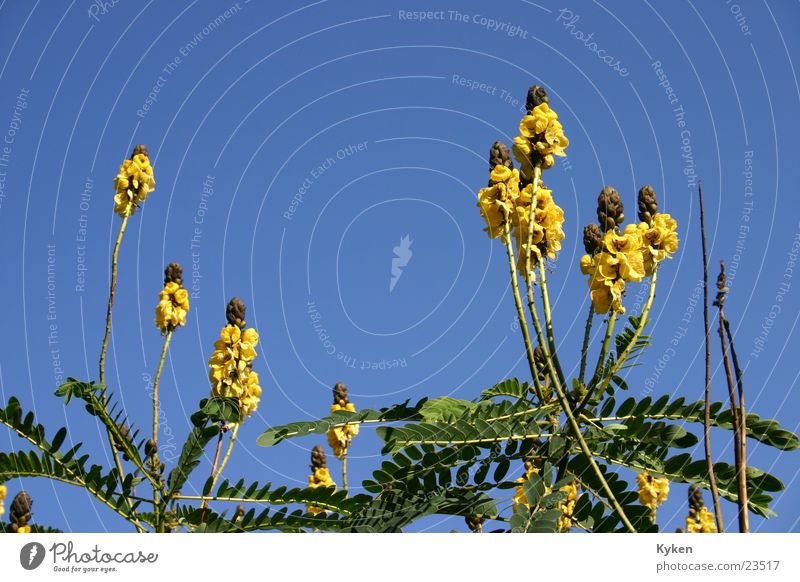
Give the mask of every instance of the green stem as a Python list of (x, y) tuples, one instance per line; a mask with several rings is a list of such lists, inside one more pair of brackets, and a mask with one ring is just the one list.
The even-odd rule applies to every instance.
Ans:
[[(105, 360), (110, 336), (112, 320), (112, 312), (117, 281), (119, 252), (124, 234), (127, 226), (129, 216), (127, 214), (122, 220), (113, 251), (112, 256), (111, 273), (111, 277), (107, 309), (105, 330), (99, 362), (99, 379), (101, 387), (101, 402), (104, 408), (107, 407), (108, 400), (106, 394), (105, 371)], [(106, 427), (107, 438), (109, 443), (111, 452), (120, 482), (124, 481), (125, 474), (120, 457), (116, 449), (114, 439), (110, 430)]]
[(534, 379), (534, 386), (537, 391), (537, 396), (541, 402), (544, 402), (540, 387), (538, 386), (536, 366), (528, 327), (521, 298), (517, 276), (517, 272), (514, 253), (510, 233), (510, 225), (508, 219), (508, 215), (506, 212), (506, 219), (504, 227), (503, 241), (506, 246), (514, 298), (521, 330), (526, 350), (530, 370), (531, 374)]
[(347, 496), (349, 490), (348, 488), (348, 484), (347, 461), (348, 460), (347, 453), (347, 449), (345, 449), (343, 454), (342, 463), (342, 474), (343, 490)]
[[(155, 446), (155, 451), (151, 459), (153, 471), (157, 472), (159, 468), (159, 460), (157, 452), (158, 444), (159, 414), (159, 386), (160, 380), (173, 332), (173, 329), (168, 329), (166, 333), (162, 350), (154, 381), (153, 392), (153, 434), (152, 439)], [(153, 500), (155, 517), (157, 530), (161, 528), (161, 506), (159, 500), (159, 488), (153, 482)]]
[(619, 372), (636, 345), (648, 321), (650, 311), (654, 302), (657, 280), (658, 265), (656, 264), (654, 268), (650, 283), (648, 299), (642, 311), (638, 325), (633, 337), (627, 346), (619, 356), (604, 382), (603, 389), (609, 383), (611, 378)]
[(227, 449), (218, 469), (213, 476), (211, 490), (213, 491), (230, 458), (234, 446), (236, 441), (240, 424), (236, 424), (233, 429), (231, 437), (229, 441)]
[(588, 348), (590, 340), (594, 313), (594, 304), (590, 302), (589, 310), (586, 321), (581, 353), (581, 358), (579, 374), (579, 381), (581, 385), (584, 385), (584, 381), (588, 354)]
[(546, 270), (543, 259), (538, 262), (540, 277), (540, 283), (543, 302), (543, 306), (548, 343), (550, 353), (561, 383), (562, 385), (566, 385), (565, 378), (558, 358), (554, 336), (552, 321), (552, 316), (547, 285), (546, 274)]

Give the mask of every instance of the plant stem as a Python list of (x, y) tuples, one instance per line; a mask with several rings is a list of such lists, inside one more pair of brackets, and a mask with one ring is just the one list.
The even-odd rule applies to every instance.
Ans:
[(588, 348), (590, 340), (594, 313), (594, 304), (590, 302), (589, 310), (586, 322), (581, 354), (581, 358), (579, 374), (579, 381), (581, 385), (583, 385), (585, 376), (588, 352)]
[[(522, 334), (525, 346), (531, 374), (533, 378), (537, 378), (537, 373), (531, 341), (518, 284), (513, 248), (510, 235), (510, 227), (508, 219), (508, 215), (506, 212), (506, 219), (504, 227), (503, 241), (507, 250), (513, 293)], [(534, 385), (537, 391), (537, 397), (543, 402), (543, 397), (540, 389), (535, 381)]]
[[(220, 430), (214, 458), (212, 465), (211, 474), (211, 478), (213, 479), (217, 471), (218, 462), (219, 462), (224, 434), (224, 430), (222, 426), (220, 426)], [(202, 512), (200, 522), (204, 522), (205, 515), (205, 511), (208, 505), (207, 500), (204, 499), (201, 505)], [(213, 486), (211, 491), (213, 494)]]
[[(747, 426), (742, 373), (735, 349), (729, 321), (723, 314), (725, 328), (729, 344), (738, 391), (739, 403), (740, 441), (742, 465), (741, 472), (744, 483), (744, 490), (746, 496), (747, 494), (747, 457), (746, 453), (747, 449)], [(746, 524), (749, 533), (749, 513)]]
[(619, 503), (604, 476), (585, 440), (580, 430), (580, 427), (575, 418), (572, 412), (569, 404), (559, 382), (554, 382), (554, 387), (560, 403), (566, 414), (568, 421), (577, 440), (581, 450), (601, 484), (611, 504), (625, 526), (632, 534), (637, 532), (627, 517), (622, 507)]
[(237, 438), (239, 428), (241, 425), (237, 423), (234, 427), (228, 445), (227, 449), (220, 465), (213, 478), (211, 490), (213, 490), (225, 468), (228, 462)]
[(594, 389), (598, 382), (608, 353), (616, 322), (617, 316), (617, 312), (612, 312), (608, 319), (606, 331), (596, 366), (595, 370), (587, 388), (586, 394), (576, 408), (576, 415), (581, 414), (591, 399), (594, 393)]
[(345, 449), (343, 454), (342, 463), (342, 475), (343, 489), (346, 495), (348, 494), (348, 485), (347, 462), (348, 459), (347, 454), (347, 449)]
[(717, 529), (719, 533), (724, 532), (724, 523), (718, 488), (716, 482), (711, 445), (710, 429), (711, 425), (710, 415), (711, 367), (710, 330), (708, 308), (708, 258), (706, 246), (706, 236), (704, 218), (704, 207), (701, 182), (698, 187), (703, 265), (704, 319), (705, 351), (704, 426), (704, 449), (709, 477), (709, 483), (714, 506)]
[[(101, 387), (101, 401), (104, 408), (106, 408), (108, 401), (106, 392), (105, 373), (105, 361), (111, 329), (112, 312), (117, 279), (119, 251), (129, 218), (127, 214), (122, 220), (112, 255), (111, 273), (111, 277), (104, 338), (102, 343), (99, 364), (99, 379)], [(110, 430), (106, 427), (107, 438), (109, 443), (111, 452), (118, 475), (121, 484), (124, 480), (125, 474), (120, 457), (116, 449), (114, 439)]]
[(112, 255), (111, 274), (110, 288), (107, 309), (105, 332), (102, 344), (99, 365), (99, 375), (101, 386), (101, 392), (105, 403), (106, 390), (105, 381), (105, 361), (111, 329), (112, 312), (115, 295), (118, 267), (118, 257), (121, 244), (126, 228), (129, 216), (125, 216), (122, 220)]
[(719, 333), (731, 407), (735, 446), (735, 460), (737, 476), (738, 494), (737, 498), (739, 527), (740, 533), (747, 533), (749, 529), (749, 512), (745, 462), (742, 456), (742, 443), (744, 436), (741, 430), (741, 421), (736, 401), (733, 374), (724, 330), (725, 326), (725, 317), (723, 307), (719, 305)]
[[(168, 329), (166, 333), (160, 358), (154, 381), (153, 392), (153, 434), (152, 438), (155, 448), (151, 461), (154, 472), (157, 472), (159, 468), (159, 460), (157, 452), (158, 440), (159, 418), (159, 383), (171, 339), (173, 333), (173, 329)], [(158, 500), (158, 495), (159, 489), (154, 482), (153, 487), (153, 495), (154, 511), (156, 520), (157, 528), (160, 528), (160, 504)], [(155, 477), (158, 478), (158, 472)]]
[(654, 268), (650, 283), (648, 299), (641, 313), (638, 325), (631, 340), (623, 351), (619, 356), (603, 384), (602, 389), (606, 388), (612, 377), (618, 373), (635, 347), (648, 321), (650, 311), (654, 302), (657, 280), (658, 265), (656, 264)]
[(540, 285), (543, 302), (543, 306), (549, 351), (557, 372), (560, 381), (562, 385), (566, 385), (565, 378), (558, 358), (554, 336), (552, 321), (552, 316), (547, 285), (546, 274), (546, 270), (543, 259), (538, 262), (540, 277)]

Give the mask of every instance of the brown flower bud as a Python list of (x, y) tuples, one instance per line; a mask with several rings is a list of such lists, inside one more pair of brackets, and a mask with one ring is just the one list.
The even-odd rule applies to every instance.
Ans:
[(26, 525), (32, 516), (32, 505), (33, 501), (28, 493), (24, 491), (20, 491), (15, 497), (10, 508), (10, 519), (13, 524), (21, 527)]
[(339, 404), (340, 406), (344, 406), (349, 403), (348, 389), (344, 383), (339, 382), (334, 385), (333, 390), (333, 400), (334, 404)]
[(613, 230), (620, 226), (624, 219), (624, 206), (618, 193), (613, 187), (607, 185), (602, 190), (598, 198), (597, 215), (599, 223), (604, 232)]
[(504, 166), (510, 169), (513, 169), (513, 162), (508, 147), (502, 142), (498, 140), (494, 142), (494, 143), (490, 149), (489, 156), (489, 163), (490, 169), (494, 169), (498, 165)]
[(229, 324), (232, 325), (237, 326), (242, 330), (246, 324), (245, 317), (246, 307), (242, 300), (238, 297), (234, 297), (229, 302), (226, 309), (226, 317)]
[(156, 442), (152, 439), (148, 439), (145, 445), (145, 455), (148, 457), (153, 457), (158, 453), (158, 448)]
[(473, 533), (482, 533), (483, 525), (485, 521), (485, 517), (482, 515), (465, 515), (465, 521), (469, 528)]
[(326, 455), (323, 447), (319, 445), (315, 445), (312, 449), (311, 454), (311, 468), (312, 472), (320, 468), (324, 468), (327, 466), (326, 461)]
[(182, 286), (182, 278), (183, 270), (179, 263), (170, 263), (166, 268), (164, 272), (165, 276), (164, 283), (165, 285), (171, 282), (177, 283), (180, 286)]
[(654, 188), (650, 185), (645, 185), (639, 190), (638, 197), (638, 214), (640, 221), (652, 225), (653, 217), (658, 211), (658, 204), (656, 194)]
[(131, 157), (132, 158), (139, 154), (144, 154), (144, 155), (149, 157), (148, 150), (147, 146), (144, 144), (139, 144), (134, 147)]
[(549, 98), (546, 90), (543, 86), (533, 85), (528, 90), (526, 102), (526, 109), (529, 114), (534, 108), (543, 103), (549, 103)]
[(603, 236), (600, 228), (596, 223), (591, 223), (586, 225), (584, 229), (583, 240), (585, 250), (587, 254), (592, 255), (601, 249)]
[(702, 491), (696, 484), (690, 484), (688, 492), (688, 500), (691, 513), (692, 512), (699, 513), (704, 506), (704, 503)]

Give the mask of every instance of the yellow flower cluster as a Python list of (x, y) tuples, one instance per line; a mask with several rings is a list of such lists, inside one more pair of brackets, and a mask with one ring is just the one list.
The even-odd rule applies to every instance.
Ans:
[(690, 512), (690, 514), (686, 519), (686, 531), (689, 533), (716, 533), (717, 531), (714, 514), (705, 507), (702, 507), (698, 513)]
[(242, 417), (249, 416), (257, 409), (262, 391), (260, 386), (258, 374), (252, 369), (252, 363), (256, 356), (255, 348), (258, 344), (259, 338), (258, 333), (252, 328), (242, 330), (236, 325), (227, 325), (221, 330), (220, 337), (214, 344), (215, 350), (209, 361), (210, 372), (209, 377), (212, 383), (212, 395), (216, 397), (225, 397), (238, 398)]
[(565, 532), (571, 528), (572, 522), (571, 518), (573, 514), (579, 495), (577, 481), (559, 488), (559, 490), (567, 493), (567, 497), (559, 503), (559, 509), (561, 510), (562, 514), (558, 521), (558, 531)]
[[(313, 470), (313, 474), (309, 476), (308, 483), (308, 488), (314, 488), (322, 486), (327, 487), (336, 487), (336, 484), (331, 477), (328, 467), (319, 467)], [(306, 510), (310, 513), (315, 515), (324, 511), (326, 511), (322, 508), (308, 505)]]
[[(533, 211), (534, 221), (531, 254), (531, 266), (536, 265), (543, 255), (554, 260), (557, 252), (561, 250), (561, 242), (565, 237), (563, 230), (564, 212), (555, 202), (552, 195), (552, 191), (540, 186), (536, 192), (536, 205)], [(512, 220), (517, 241), (518, 255), (518, 270), (524, 275), (527, 261), (527, 243), (530, 224), (530, 212), (533, 199), (533, 185), (529, 184), (522, 190), (515, 206), (515, 213)]]
[[(328, 444), (332, 449), (336, 457), (339, 459), (343, 458), (351, 444), (352, 438), (358, 434), (360, 427), (356, 424), (351, 425), (347, 425), (331, 428), (327, 433)], [(337, 403), (331, 404), (330, 413), (341, 411), (356, 412), (354, 404), (349, 402), (343, 405)]]
[[(478, 204), (481, 213), (487, 224), (486, 231), (490, 238), (497, 238), (503, 235), (507, 221), (516, 240), (519, 253), (518, 266), (520, 272), (524, 273), (527, 254), (527, 243), (534, 192), (533, 184), (528, 184), (520, 190), (520, 176), (518, 171), (498, 164), (490, 173), (491, 185), (480, 190), (478, 194)], [(544, 255), (554, 259), (565, 237), (563, 230), (564, 212), (554, 201), (551, 190), (540, 186), (536, 191), (536, 205), (533, 211), (534, 222), (531, 255), (531, 266), (535, 265)]]
[(155, 323), (162, 333), (173, 330), (178, 327), (186, 324), (186, 315), (190, 308), (188, 291), (180, 286), (177, 282), (170, 281), (166, 283), (159, 295), (159, 302), (155, 311), (156, 314)]
[(4, 484), (0, 484), (0, 518), (4, 515), (5, 512), (4, 501), (7, 495), (7, 489)]
[(655, 513), (657, 506), (663, 504), (667, 499), (669, 492), (669, 481), (665, 478), (657, 478), (652, 476), (645, 469), (637, 478), (637, 482), (639, 490), (639, 497), (640, 503), (651, 510), (651, 512)]
[(154, 190), (155, 183), (153, 175), (153, 170), (148, 157), (145, 153), (137, 153), (130, 159), (125, 160), (120, 167), (119, 173), (115, 179), (115, 211), (123, 218), (132, 215), (135, 211), (146, 199), (149, 193)]
[(515, 156), (522, 166), (523, 175), (528, 177), (532, 176), (534, 153), (540, 161), (542, 169), (550, 169), (554, 164), (554, 156), (566, 156), (565, 149), (570, 144), (563, 131), (563, 126), (558, 120), (558, 115), (551, 109), (547, 103), (541, 103), (531, 110), (530, 114), (524, 116), (520, 122), (520, 135), (516, 137), (512, 148)]
[(520, 179), (519, 172), (515, 169), (511, 169), (498, 164), (490, 173), (490, 186), (479, 191), (478, 196), (478, 207), (487, 224), (486, 231), (490, 238), (498, 238), (504, 234), (504, 227), (508, 218), (513, 216), (513, 209), (520, 196), (519, 183)]
[(602, 314), (613, 311), (622, 315), (626, 312), (621, 300), (627, 282), (639, 282), (646, 276), (652, 275), (658, 262), (671, 257), (678, 249), (677, 223), (669, 214), (655, 214), (652, 226), (645, 223), (627, 225), (622, 233), (615, 231), (609, 231), (604, 235), (602, 249), (593, 256), (585, 255), (580, 259), (580, 267), (583, 274), (589, 275), (588, 283), (591, 299), (597, 313)]
[(513, 504), (512, 506), (512, 510), (515, 514), (519, 506), (523, 506), (530, 509), (530, 505), (525, 494), (523, 484), (529, 480), (532, 475), (539, 473), (539, 468), (534, 463), (526, 462), (526, 474), (515, 481), (516, 484), (515, 493), (512, 499)]

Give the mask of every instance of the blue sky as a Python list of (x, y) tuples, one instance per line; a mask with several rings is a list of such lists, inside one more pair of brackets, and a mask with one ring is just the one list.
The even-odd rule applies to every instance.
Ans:
[[(52, 395), (61, 374), (95, 379), (104, 318), (110, 250), (120, 221), (113, 213), (113, 176), (136, 142), (149, 144), (157, 189), (132, 220), (123, 244), (108, 382), (142, 427), (149, 422), (148, 388), (162, 345), (152, 317), (166, 262), (181, 262), (193, 294), (189, 323), (174, 338), (163, 381), (162, 455), (184, 440), (195, 404), (210, 390), (205, 368), (229, 298), (238, 294), (250, 307), (248, 320), (262, 335), (258, 361), (264, 393), (259, 412), (246, 422), (226, 475), (301, 486), (308, 475), (308, 451), (320, 439), (306, 438), (263, 450), (254, 441), (267, 426), (325, 415), (334, 382), (345, 381), (358, 408), (383, 406), (432, 394), (471, 398), (500, 379), (527, 374), (501, 245), (487, 239), (473, 196), (486, 180), (486, 151), (495, 139), (513, 140), (529, 84), (545, 84), (571, 141), (568, 158), (544, 176), (566, 214), (564, 246), (550, 278), (562, 363), (574, 367), (589, 299), (578, 266), (583, 225), (594, 219), (595, 197), (605, 183), (617, 186), (633, 218), (636, 191), (645, 182), (655, 185), (663, 209), (678, 219), (681, 250), (662, 270), (651, 330), (653, 345), (627, 377), (632, 394), (702, 396), (703, 367), (697, 179), (703, 178), (713, 277), (719, 259), (727, 260), (732, 281), (727, 307), (746, 374), (749, 409), (798, 430), (798, 322), (800, 290), (796, 260), (800, 221), (794, 185), (799, 181), (797, 3), (673, 2), (668, 3), (572, 2), (565, 5), (522, 1), (487, 2), (211, 2), (73, 2), (2, 2), (0, 10), (0, 238), (5, 283), (0, 290), (0, 386), (4, 400), (13, 394), (50, 426), (69, 424), (71, 437), (99, 453), (105, 436), (77, 405), (66, 410)], [(37, 521), (73, 531), (128, 531), (126, 526), (79, 490), (28, 479)], [(782, 478), (790, 492), (796, 490), (800, 456), (750, 443), (751, 463)], [(796, 495), (778, 493), (774, 520), (752, 519), (756, 531), (799, 531), (800, 505)], [(378, 465), (379, 440), (365, 429), (351, 449), (351, 483), (358, 483)], [(685, 515), (685, 486), (676, 485), (660, 519), (669, 532)], [(407, 262), (392, 287), (392, 259), (404, 236)], [(435, 518), (414, 529), (463, 530), (463, 522)], [(724, 376), (715, 359), (714, 399), (725, 398)], [(715, 450), (732, 458), (726, 433), (715, 434)], [(632, 285), (626, 302), (631, 312), (644, 291)], [(0, 449), (20, 447), (20, 440), (0, 434)], [(204, 482), (210, 464), (207, 458), (194, 485)]]

